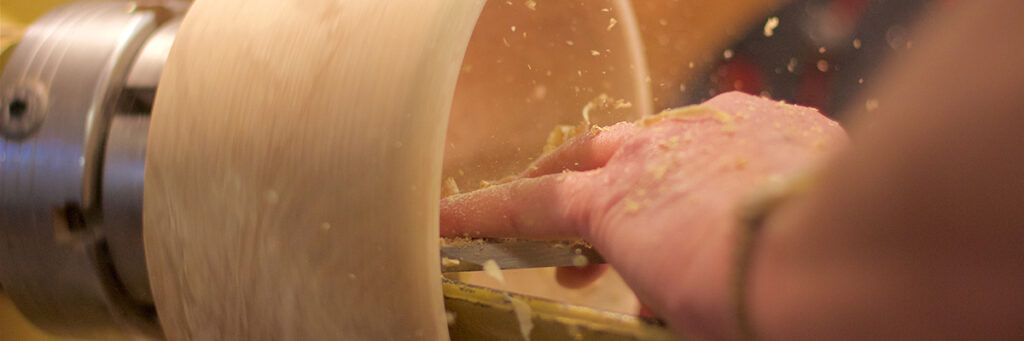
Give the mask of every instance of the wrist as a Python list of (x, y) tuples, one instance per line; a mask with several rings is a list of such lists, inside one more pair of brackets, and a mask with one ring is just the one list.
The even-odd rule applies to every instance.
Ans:
[[(829, 261), (835, 259), (835, 255), (824, 250), (836, 248), (834, 246), (818, 245), (804, 228), (808, 226), (804, 221), (807, 217), (806, 213), (811, 207), (811, 200), (805, 197), (797, 197), (782, 204), (765, 220), (758, 238), (758, 246), (751, 256), (748, 281), (746, 285), (749, 324), (761, 340), (804, 338), (816, 338), (821, 336), (820, 329), (826, 329), (824, 321), (829, 312), (835, 311), (837, 304), (852, 306), (855, 302), (838, 303), (850, 297), (837, 297), (837, 290), (852, 280), (843, 274), (844, 269)], [(832, 264), (822, 268), (821, 264)]]
[(702, 236), (702, 250), (694, 255), (694, 259), (685, 266), (687, 270), (678, 285), (665, 289), (675, 291), (668, 293), (672, 304), (663, 314), (671, 326), (686, 339), (729, 340), (739, 339), (740, 335), (733, 303), (734, 294), (732, 290), (734, 257), (736, 248), (736, 230), (735, 215), (722, 212), (721, 225), (717, 225), (716, 231)]
[(744, 338), (743, 327), (738, 318), (737, 276), (738, 258), (743, 250), (739, 242), (746, 232), (740, 218), (744, 213), (752, 196), (751, 188), (764, 188), (764, 176), (745, 176), (741, 178), (735, 176), (730, 179), (717, 181), (716, 184), (731, 184), (735, 186), (717, 186), (697, 195), (704, 197), (720, 197), (717, 204), (706, 203), (701, 207), (687, 207), (700, 211), (700, 225), (707, 230), (698, 236), (702, 241), (700, 249), (692, 250), (692, 261), (687, 264), (686, 279), (682, 284), (681, 296), (673, 301), (677, 303), (666, 314), (676, 329), (695, 339), (739, 340)]
[[(757, 340), (760, 334), (754, 320), (752, 305), (753, 281), (755, 273), (754, 264), (766, 263), (765, 255), (778, 250), (789, 250), (789, 247), (781, 247), (780, 242), (789, 242), (791, 238), (776, 239), (781, 235), (790, 235), (784, 231), (777, 231), (781, 227), (775, 226), (775, 234), (767, 231), (773, 214), (777, 217), (784, 206), (804, 195), (814, 183), (815, 172), (811, 169), (793, 173), (783, 181), (774, 181), (760, 186), (745, 202), (740, 205), (737, 214), (738, 225), (735, 230), (731, 285), (732, 291), (732, 304), (738, 338), (745, 340)], [(769, 248), (767, 252), (758, 252), (765, 247)], [(776, 258), (768, 258), (769, 265)]]

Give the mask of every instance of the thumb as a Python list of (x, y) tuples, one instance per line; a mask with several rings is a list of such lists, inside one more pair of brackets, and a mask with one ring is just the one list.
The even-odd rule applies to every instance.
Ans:
[(573, 138), (549, 153), (544, 155), (532, 164), (527, 170), (519, 175), (524, 178), (535, 177), (562, 172), (563, 170), (580, 171), (585, 171), (603, 167), (620, 148), (624, 144), (632, 138), (639, 129), (632, 122), (621, 122), (611, 126), (600, 128), (591, 128), (584, 134)]

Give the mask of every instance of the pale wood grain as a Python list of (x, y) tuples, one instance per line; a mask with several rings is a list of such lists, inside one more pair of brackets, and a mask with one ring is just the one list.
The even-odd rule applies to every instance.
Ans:
[(200, 0), (192, 6), (179, 32), (161, 79), (150, 130), (144, 202), (145, 246), (155, 299), (164, 331), (171, 340), (329, 340), (446, 339), (438, 259), (438, 205), (442, 144), (459, 66), (483, 1)]

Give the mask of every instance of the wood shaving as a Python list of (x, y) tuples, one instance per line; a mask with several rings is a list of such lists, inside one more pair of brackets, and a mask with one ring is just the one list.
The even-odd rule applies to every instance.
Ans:
[(462, 246), (467, 246), (476, 245), (483, 246), (487, 242), (483, 239), (471, 238), (467, 236), (462, 237), (448, 238), (442, 238), (440, 244), (441, 247)]
[(737, 169), (742, 170), (746, 168), (748, 164), (748, 160), (744, 158), (738, 158), (735, 163), (735, 165)]
[(610, 18), (609, 21), (609, 23), (606, 29), (607, 31), (611, 31), (613, 27), (617, 24), (618, 21), (614, 18)]
[(674, 136), (666, 140), (662, 140), (658, 142), (659, 147), (670, 150), (678, 147), (680, 139), (678, 136)]
[(483, 269), (486, 274), (498, 281), (501, 285), (505, 285), (505, 280), (501, 271), (501, 269), (494, 259), (489, 259), (482, 264)]
[(626, 212), (637, 212), (640, 208), (640, 203), (637, 202), (629, 199), (626, 199), (624, 202)]
[(457, 183), (453, 177), (448, 177), (444, 182), (442, 188), (442, 198), (461, 193)]
[(730, 132), (734, 132), (736, 128), (735, 120), (732, 115), (703, 105), (694, 105), (690, 106), (667, 110), (655, 115), (644, 117), (634, 123), (640, 126), (647, 127), (655, 124), (667, 119), (696, 120), (709, 117), (718, 121), (723, 124), (723, 131)]
[(662, 179), (667, 172), (668, 168), (667, 166), (663, 165), (659, 166), (652, 166), (647, 169), (649, 173), (653, 176), (654, 179), (658, 180)]
[(530, 340), (530, 334), (534, 327), (532, 320), (532, 308), (524, 301), (511, 296), (509, 296), (506, 292), (505, 297), (512, 305), (513, 310), (519, 323), (520, 331), (524, 339), (528, 341)]
[[(542, 150), (542, 155), (547, 154), (556, 149), (564, 143), (586, 131), (586, 126), (580, 125), (557, 125), (549, 134), (546, 143)], [(585, 108), (585, 113), (587, 112)]]
[(768, 37), (772, 37), (774, 34), (774, 30), (778, 27), (779, 23), (779, 18), (773, 16), (766, 21), (764, 28), (764, 36)]
[(445, 267), (457, 266), (461, 264), (461, 261), (457, 259), (448, 258), (446, 257), (442, 257), (442, 266)]
[[(622, 99), (616, 99), (602, 92), (601, 94), (592, 99), (585, 104), (582, 110), (582, 115), (584, 119), (584, 126), (591, 126), (590, 113), (591, 111), (599, 108), (615, 110), (619, 109), (632, 107), (632, 103)], [(592, 51), (592, 54), (597, 55), (600, 53), (596, 51)]]

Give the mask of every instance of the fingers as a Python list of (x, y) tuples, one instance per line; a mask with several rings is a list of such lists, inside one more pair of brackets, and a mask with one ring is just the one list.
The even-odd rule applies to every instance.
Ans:
[(570, 140), (550, 153), (543, 156), (519, 176), (527, 178), (562, 172), (563, 170), (580, 171), (592, 170), (604, 166), (619, 148), (623, 144), (631, 138), (637, 129), (631, 122), (623, 122), (604, 128), (591, 129), (586, 133)]
[(447, 237), (465, 236), (478, 237), (514, 237), (528, 239), (550, 239), (581, 238), (581, 228), (585, 228), (588, 214), (587, 204), (589, 195), (584, 194), (593, 175), (589, 173), (562, 173), (566, 170), (575, 171), (592, 170), (604, 166), (620, 147), (634, 135), (636, 128), (632, 123), (624, 122), (606, 128), (592, 129), (585, 134), (577, 137), (536, 161), (529, 169), (520, 175), (522, 179), (476, 191), (444, 198), (441, 203), (441, 235)]
[(474, 237), (513, 237), (527, 239), (571, 239), (580, 238), (581, 232), (588, 224), (591, 183), (597, 174), (585, 172), (555, 174), (520, 180), (442, 199), (441, 203), (440, 218), (441, 235), (445, 237), (467, 236)]
[(606, 264), (593, 264), (580, 267), (573, 266), (559, 267), (556, 270), (556, 281), (564, 287), (572, 289), (581, 288), (593, 282), (606, 272), (608, 267)]

